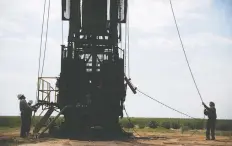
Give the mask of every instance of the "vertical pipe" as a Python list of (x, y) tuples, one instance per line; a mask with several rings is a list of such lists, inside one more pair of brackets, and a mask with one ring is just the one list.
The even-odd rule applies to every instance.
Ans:
[(57, 103), (57, 87), (55, 87), (55, 92), (54, 103)]
[(51, 90), (50, 92), (51, 88), (50, 89), (51, 86), (49, 82), (47, 82), (47, 86), (48, 94), (48, 100), (49, 104), (50, 102), (51, 95), (50, 97)]
[(111, 17), (110, 22), (111, 22), (110, 29), (110, 34), (111, 38), (110, 39), (112, 40), (110, 40), (112, 43), (112, 47), (114, 56), (114, 60), (117, 60), (118, 58), (118, 5), (117, 0), (111, 0), (110, 11), (111, 15), (110, 13), (110, 19)]
[[(44, 80), (40, 80), (42, 81), (42, 102), (44, 99)], [(43, 109), (43, 104), (42, 106), (42, 111)]]
[(38, 77), (37, 88), (37, 103), (39, 100), (39, 96), (40, 84), (40, 80), (41, 82), (40, 77)]
[(97, 56), (96, 49), (96, 41), (97, 37), (96, 36), (92, 36), (91, 41), (92, 39), (92, 49), (91, 47), (92, 51), (91, 49), (92, 53), (92, 73), (95, 74), (96, 70), (96, 61), (97, 57), (96, 54)]

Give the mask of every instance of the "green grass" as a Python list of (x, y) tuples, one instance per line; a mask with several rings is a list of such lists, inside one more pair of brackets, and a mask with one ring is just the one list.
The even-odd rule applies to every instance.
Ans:
[[(206, 121), (207, 120), (203, 121), (202, 119), (192, 120), (194, 119), (190, 119), (170, 118), (130, 118), (133, 125), (137, 125), (140, 129), (144, 129), (144, 127), (148, 127), (148, 123), (151, 121), (154, 121), (159, 124), (157, 125), (160, 127), (167, 129), (171, 128), (178, 129), (183, 126), (186, 126), (190, 129), (188, 130), (195, 129), (202, 129), (204, 128), (204, 124)], [(19, 116), (1, 116), (0, 119), (0, 128), (4, 127), (13, 128), (19, 127), (21, 122)], [(217, 122), (216, 129), (219, 131), (232, 131), (232, 120), (228, 120), (219, 119)], [(128, 119), (124, 118), (122, 119), (120, 119), (120, 124), (123, 126), (121, 127), (127, 128), (129, 122)], [(39, 117), (35, 117), (34, 122), (37, 122), (39, 119)], [(59, 118), (57, 122), (60, 123), (63, 119), (61, 118)]]
[(0, 133), (3, 132), (9, 132), (14, 131), (18, 129), (18, 127), (13, 128), (5, 127), (0, 127)]
[[(148, 132), (167, 133), (178, 132), (186, 134), (191, 134), (193, 133), (198, 134), (205, 135), (204, 124), (207, 120), (203, 121), (200, 119), (194, 120), (190, 119), (164, 118), (130, 118), (132, 123), (133, 124), (136, 131)], [(20, 122), (20, 117), (16, 116), (0, 116), (0, 133), (7, 132), (16, 131), (14, 130), (19, 130), (20, 125), (21, 121)], [(232, 138), (232, 120), (225, 120), (219, 119), (218, 121), (217, 119), (216, 131), (216, 135), (219, 136), (227, 136), (231, 138)], [(125, 118), (121, 119), (120, 118), (120, 123), (124, 130), (132, 132), (134, 130), (130, 128), (128, 126), (129, 121)], [(150, 128), (148, 127), (148, 123), (150, 122), (153, 121), (158, 124), (158, 128)], [(64, 118), (59, 118), (56, 123), (60, 123), (63, 119)], [(34, 123), (38, 121), (40, 117), (35, 117), (34, 122)], [(177, 130), (172, 130), (172, 129), (176, 129)]]

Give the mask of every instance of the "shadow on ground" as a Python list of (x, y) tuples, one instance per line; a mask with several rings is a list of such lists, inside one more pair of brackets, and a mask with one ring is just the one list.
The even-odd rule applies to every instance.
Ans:
[(120, 137), (114, 137), (111, 135), (106, 136), (108, 137), (89, 137), (85, 136), (79, 137), (65, 137), (52, 137), (47, 134), (44, 134), (43, 136), (38, 139), (36, 139), (32, 137), (24, 138), (16, 137), (4, 136), (0, 137), (0, 146), (15, 146), (23, 144), (35, 144), (43, 142), (54, 141), (64, 139), (68, 139), (74, 141), (86, 141), (97, 142), (101, 141), (104, 142), (111, 141), (115, 141), (119, 143), (121, 142), (126, 143), (130, 143), (133, 145), (141, 145), (146, 146), (150, 144), (145, 144), (137, 141), (142, 140), (165, 140), (169, 138), (165, 137), (159, 137), (153, 136), (149, 137), (145, 136), (141, 137), (136, 137), (132, 135), (128, 136)]

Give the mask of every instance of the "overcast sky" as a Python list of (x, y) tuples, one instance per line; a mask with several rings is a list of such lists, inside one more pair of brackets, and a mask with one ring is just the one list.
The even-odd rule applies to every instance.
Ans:
[[(194, 85), (187, 66), (172, 16), (169, 0), (129, 0), (130, 50), (130, 74), (133, 82), (140, 90), (169, 105), (194, 117), (203, 118), (203, 109), (200, 98)], [(180, 31), (189, 61), (191, 66), (204, 101), (208, 104), (210, 100), (215, 102), (217, 110), (218, 118), (231, 119), (232, 104), (232, 6), (232, 1), (228, 0), (173, 0), (173, 5)], [(0, 99), (0, 115), (19, 115), (19, 104), (16, 95), (21, 92), (26, 95), (28, 99), (35, 100), (39, 49), (42, 18), (43, 0), (0, 0), (0, 7)], [(60, 71), (60, 56), (61, 32), (61, 2), (56, 0), (51, 0), (51, 15), (49, 24), (48, 47), (44, 71), (44, 76), (57, 76)], [(174, 117), (185, 118), (185, 117), (139, 94), (133, 95), (129, 89), (125, 105), (130, 116), (137, 117)], [(67, 27), (65, 27), (65, 38), (67, 38)]]

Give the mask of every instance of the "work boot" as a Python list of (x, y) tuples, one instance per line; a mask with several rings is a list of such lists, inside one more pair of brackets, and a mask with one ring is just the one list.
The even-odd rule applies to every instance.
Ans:
[(211, 136), (212, 139), (210, 140), (215, 140), (215, 133), (212, 133)]

